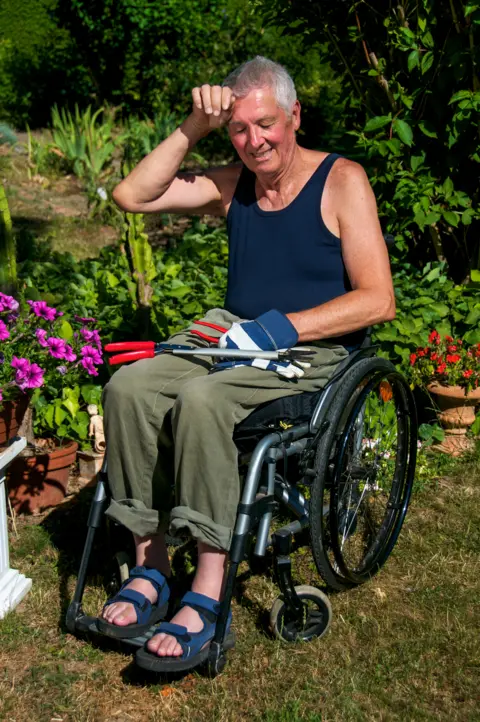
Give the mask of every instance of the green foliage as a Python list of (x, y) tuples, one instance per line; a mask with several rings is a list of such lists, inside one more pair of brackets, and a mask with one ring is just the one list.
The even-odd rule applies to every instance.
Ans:
[(446, 262), (428, 262), (421, 272), (410, 263), (394, 264), (393, 271), (397, 310), (396, 319), (374, 329), (374, 342), (379, 343), (386, 356), (408, 373), (410, 355), (418, 347), (426, 345), (431, 331), (435, 329), (441, 334), (461, 338), (468, 344), (480, 343), (480, 304), (479, 283), (464, 285), (455, 284), (448, 276)]
[(395, 235), (398, 248), (418, 265), (434, 259), (448, 259), (450, 277), (460, 281), (480, 265), (479, 220), (478, 200), (479, 194), (480, 137), (477, 131), (480, 106), (480, 82), (477, 68), (480, 61), (480, 4), (466, 4), (453, 0), (417, 0), (413, 3), (391, 4), (375, 0), (370, 3), (353, 0), (335, 3), (320, 3), (302, 0), (279, 0), (275, 5), (260, 1), (270, 22), (292, 35), (303, 33), (306, 43), (325, 42), (332, 66), (341, 77), (346, 100), (344, 109), (348, 131), (357, 144), (356, 155), (367, 167), (374, 187), (384, 228)]
[(53, 397), (42, 389), (35, 389), (30, 403), (34, 411), (34, 422), (33, 426), (36, 437), (51, 435), (62, 441), (66, 439), (72, 439), (77, 441), (82, 449), (91, 449), (91, 443), (88, 436), (90, 417), (86, 410), (87, 404), (95, 404), (100, 409), (99, 414), (103, 413), (101, 402), (102, 387), (100, 385), (86, 384), (81, 386), (77, 385), (73, 387), (62, 387), (60, 396)]
[[(125, 245), (121, 244), (120, 251), (116, 246), (102, 249), (99, 259), (76, 261), (72, 255), (53, 253), (42, 262), (30, 260), (20, 264), (20, 276), (30, 299), (41, 298), (51, 304), (60, 305), (65, 312), (85, 317), (93, 316), (97, 318), (103, 341), (137, 338), (145, 331), (145, 310), (139, 302), (136, 284)], [(210, 308), (223, 305), (226, 287), (228, 246), (225, 231), (221, 229), (212, 229), (195, 220), (177, 247), (168, 249), (156, 249), (152, 254), (153, 268), (148, 261), (148, 277), (152, 292), (148, 309), (150, 338), (163, 341), (173, 332), (181, 329), (190, 320), (201, 315)]]
[(16, 246), (13, 234), (11, 218), (8, 203), (3, 186), (0, 182), (0, 291), (10, 292), (16, 288), (17, 278)]

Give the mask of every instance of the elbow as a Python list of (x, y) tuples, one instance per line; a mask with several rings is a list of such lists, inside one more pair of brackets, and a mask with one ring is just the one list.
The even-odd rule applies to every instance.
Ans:
[(383, 322), (386, 322), (394, 320), (396, 316), (396, 306), (395, 299), (392, 293), (385, 301), (384, 307), (382, 310), (382, 316), (380, 320)]
[(132, 202), (131, 195), (128, 190), (128, 188), (125, 184), (125, 181), (122, 181), (115, 187), (112, 193), (112, 199), (121, 210), (125, 212), (134, 212), (137, 210), (135, 204)]

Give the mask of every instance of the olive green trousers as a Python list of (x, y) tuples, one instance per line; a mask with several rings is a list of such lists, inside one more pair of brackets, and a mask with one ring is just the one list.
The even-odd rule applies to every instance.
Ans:
[[(208, 375), (213, 363), (210, 357), (182, 357), (163, 354), (121, 367), (104, 388), (104, 418), (107, 446), (108, 476), (112, 499), (106, 514), (142, 538), (169, 529), (174, 536), (191, 536), (220, 550), (229, 550), (241, 491), (237, 459), (238, 453), (232, 438), (234, 427), (260, 405), (280, 397), (318, 390), (323, 387), (340, 361), (348, 355), (344, 346), (316, 343), (312, 365), (301, 379), (288, 380), (273, 372), (246, 366), (224, 370)], [(213, 308), (203, 319), (228, 328), (239, 319), (225, 310)], [(192, 324), (188, 329), (171, 337), (170, 342), (206, 348), (209, 343), (188, 332), (196, 326)], [(197, 325), (198, 330), (217, 336), (222, 334)]]

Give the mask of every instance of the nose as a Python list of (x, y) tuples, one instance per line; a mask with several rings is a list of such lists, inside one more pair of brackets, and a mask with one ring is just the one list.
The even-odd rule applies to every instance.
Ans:
[(262, 145), (264, 141), (260, 128), (254, 126), (249, 129), (249, 143), (253, 150), (258, 150)]

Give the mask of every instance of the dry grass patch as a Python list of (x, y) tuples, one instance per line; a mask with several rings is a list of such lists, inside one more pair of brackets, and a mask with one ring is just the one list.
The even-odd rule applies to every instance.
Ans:
[[(478, 610), (480, 531), (480, 474), (476, 461), (416, 495), (394, 555), (379, 575), (364, 587), (330, 597), (335, 615), (328, 637), (309, 644), (285, 645), (267, 636), (265, 618), (278, 591), (269, 576), (249, 576), (245, 567), (233, 613), (238, 642), (222, 675), (213, 681), (195, 673), (174, 679), (148, 675), (136, 668), (129, 655), (80, 640), (66, 633), (63, 623), (66, 604), (73, 590), (88, 504), (81, 494), (80, 500), (50, 514), (37, 525), (19, 523), (19, 539), (12, 539), (12, 564), (33, 579), (33, 589), (18, 609), (0, 624), (0, 719), (7, 721), (72, 722), (164, 721), (200, 722), (240, 720), (259, 722), (347, 722), (361, 720), (477, 721), (480, 717), (478, 694), (480, 659), (478, 646), (479, 614)], [(309, 553), (297, 554), (294, 571), (298, 581), (320, 584)], [(97, 568), (90, 579), (85, 600), (90, 611), (99, 609), (106, 595)]]

